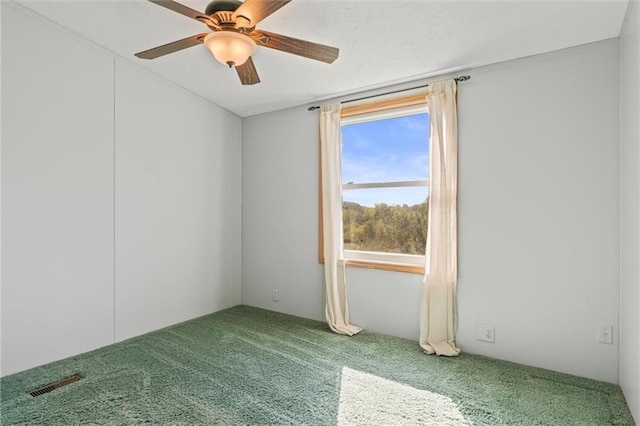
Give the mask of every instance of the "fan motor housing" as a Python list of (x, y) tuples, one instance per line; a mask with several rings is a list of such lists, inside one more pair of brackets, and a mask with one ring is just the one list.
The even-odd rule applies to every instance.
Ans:
[(208, 4), (205, 10), (205, 15), (211, 16), (216, 13), (222, 11), (234, 12), (242, 3), (238, 0), (214, 0)]

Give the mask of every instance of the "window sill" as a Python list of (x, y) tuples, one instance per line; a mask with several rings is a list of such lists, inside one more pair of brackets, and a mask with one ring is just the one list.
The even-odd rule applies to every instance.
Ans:
[(425, 267), (416, 265), (392, 263), (384, 262), (375, 262), (359, 260), (355, 260), (345, 259), (344, 262), (346, 267), (353, 267), (369, 269), (383, 270), (388, 271), (410, 273), (424, 275), (425, 271)]

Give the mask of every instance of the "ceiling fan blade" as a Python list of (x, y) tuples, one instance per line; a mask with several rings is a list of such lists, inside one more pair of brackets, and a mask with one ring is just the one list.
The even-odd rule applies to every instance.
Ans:
[(239, 66), (235, 67), (239, 77), (243, 85), (251, 85), (256, 84), (260, 82), (260, 80), (253, 62), (250, 56), (245, 63)]
[(144, 51), (135, 54), (136, 57), (143, 59), (152, 59), (172, 53), (203, 43), (203, 40), (207, 33), (202, 33), (193, 36), (157, 47)]
[[(254, 27), (259, 22), (279, 9), (291, 1), (292, 0), (246, 0), (243, 4), (238, 7), (234, 13), (233, 17), (239, 27), (249, 28)], [(243, 19), (237, 19), (243, 17), (249, 22), (247, 22)]]
[(298, 39), (274, 33), (259, 30), (255, 30), (249, 36), (255, 40), (257, 44), (266, 47), (297, 55), (327, 63), (332, 63), (338, 58), (339, 52), (338, 48)]
[(164, 7), (175, 12), (176, 12), (205, 24), (209, 24), (211, 22), (209, 17), (203, 13), (193, 9), (171, 0), (147, 0), (153, 3)]

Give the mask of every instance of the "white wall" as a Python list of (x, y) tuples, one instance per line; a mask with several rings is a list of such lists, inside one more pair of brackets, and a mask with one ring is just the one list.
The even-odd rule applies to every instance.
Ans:
[[(2, 241), (2, 222), (1, 220), (2, 204), (1, 190), (2, 186), (2, 174), (1, 170), (2, 158), (2, 134), (1, 129), (0, 132), (0, 242)], [(0, 344), (2, 341), (2, 294), (1, 290), (2, 286), (2, 244), (0, 243)], [(0, 53), (0, 100), (2, 97), (2, 56)], [(2, 102), (0, 102), (0, 129), (2, 128)], [(0, 346), (0, 374), (1, 376), (2, 355), (2, 351)], [(2, 21), (2, 8), (0, 5), (0, 25)], [(0, 51), (2, 44), (2, 31), (0, 31)]]
[(356, 268), (347, 268), (348, 293), (352, 322), (363, 327), (368, 330), (417, 341), (419, 337), (419, 325), (420, 301), (422, 297), (423, 279), (422, 275)]
[(2, 229), (2, 375), (9, 374), (237, 304), (240, 299), (241, 123), (239, 118), (149, 74), (18, 6), (2, 2)]
[[(467, 351), (612, 382), (618, 381), (618, 61), (617, 41), (613, 40), (474, 71), (470, 83), (460, 89), (459, 286), (459, 343)], [(475, 341), (475, 323), (488, 323), (496, 326), (496, 344)], [(596, 339), (598, 323), (614, 325), (614, 345), (597, 343)]]
[(3, 42), (2, 105), (2, 265), (2, 374), (7, 374), (105, 345), (113, 340), (113, 59), (34, 20), (3, 4), (2, 23)]
[[(323, 266), (317, 263), (317, 238), (318, 196), (317, 187), (318, 165), (318, 133), (317, 114), (308, 113), (304, 107), (243, 119), (243, 164), (242, 289), (242, 303), (249, 305), (319, 320), (323, 318), (322, 287)], [(279, 302), (272, 302), (272, 289), (279, 289)]]
[[(473, 79), (460, 85), (459, 270), (459, 345), (466, 351), (612, 382), (618, 381), (618, 101), (618, 47), (616, 39), (469, 71)], [(317, 225), (317, 115), (301, 107), (244, 120), (243, 237), (243, 303), (312, 318), (322, 317), (322, 269), (316, 263)], [(418, 340), (420, 275), (350, 269), (347, 274), (352, 321), (370, 330)], [(475, 324), (491, 322), (496, 328), (496, 344), (475, 342)], [(615, 337), (613, 346), (595, 342), (597, 323), (613, 324)], [(290, 297), (298, 302), (271, 302), (271, 288), (280, 286), (280, 298)], [(597, 109), (593, 98), (601, 99)]]
[(631, 3), (620, 41), (621, 69), (620, 91), (621, 99), (620, 115), (621, 121), (621, 139), (620, 166), (621, 186), (620, 203), (621, 207), (620, 240), (621, 267), (620, 288), (620, 319), (621, 325), (620, 348), (620, 383), (636, 422), (640, 422), (640, 241), (640, 71), (640, 4), (636, 1)]
[(116, 209), (115, 307), (116, 311), (116, 342), (121, 340), (232, 306), (232, 251), (234, 238), (232, 225), (240, 216), (241, 129), (240, 120), (214, 106), (189, 96), (157, 79), (150, 78), (119, 59), (116, 70)]

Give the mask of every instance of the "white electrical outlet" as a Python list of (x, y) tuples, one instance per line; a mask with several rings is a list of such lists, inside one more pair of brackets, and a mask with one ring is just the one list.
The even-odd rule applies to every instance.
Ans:
[(476, 340), (485, 342), (494, 343), (495, 341), (495, 327), (492, 325), (480, 324), (476, 324)]
[(613, 344), (613, 326), (608, 324), (598, 324), (597, 342), (608, 344)]
[(272, 289), (272, 301), (277, 302), (279, 301), (279, 294), (278, 289)]

